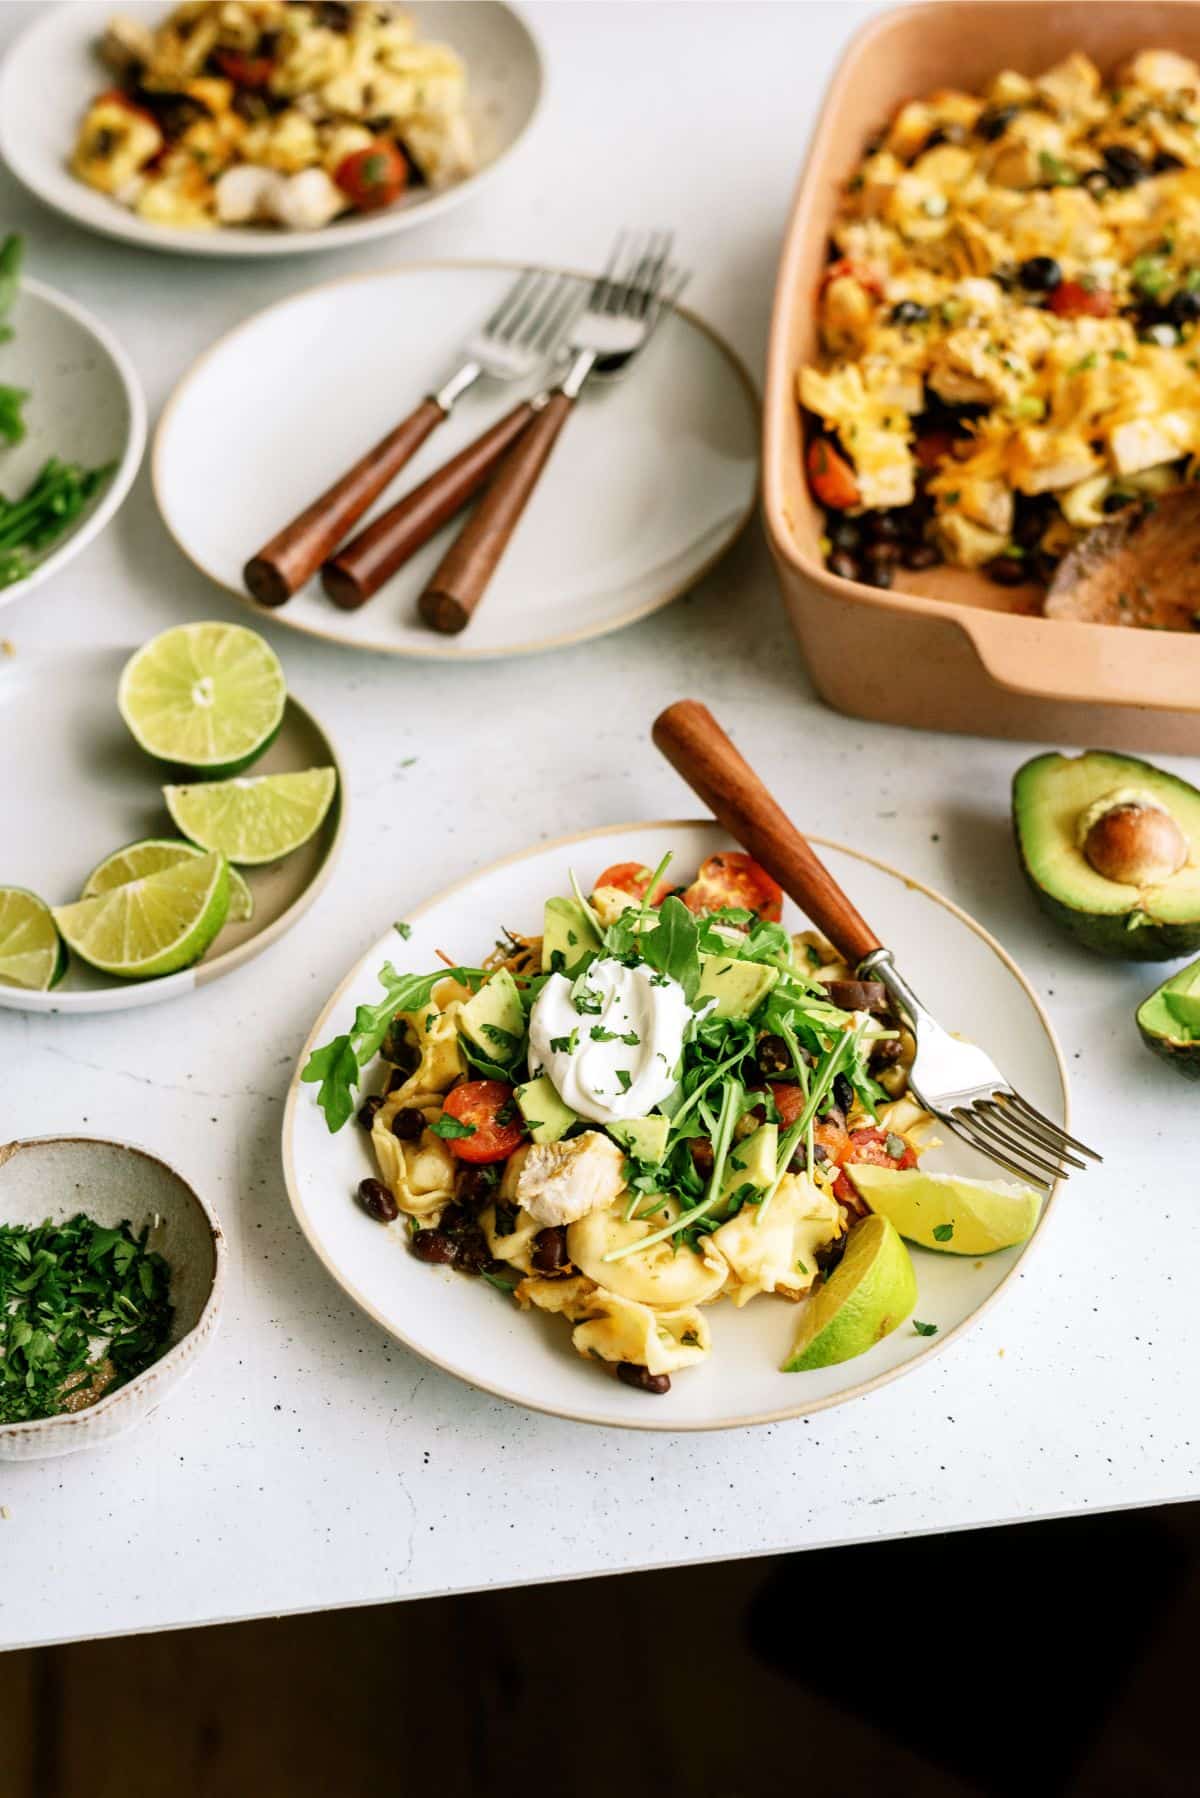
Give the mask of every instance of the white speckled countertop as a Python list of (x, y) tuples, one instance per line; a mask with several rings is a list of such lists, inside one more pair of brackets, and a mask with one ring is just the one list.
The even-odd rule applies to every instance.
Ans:
[[(1008, 781), (1025, 747), (888, 730), (833, 715), (814, 699), (788, 632), (757, 527), (695, 594), (625, 634), (527, 663), (449, 669), (369, 661), (263, 625), (343, 751), (352, 790), (348, 845), (334, 883), (283, 945), (215, 986), (168, 1006), (87, 1019), (0, 1013), (0, 1138), (86, 1127), (161, 1149), (218, 1207), (231, 1238), (230, 1290), (221, 1338), (173, 1402), (130, 1438), (81, 1457), (0, 1469), (0, 1647), (1014, 1521), (1198, 1496), (1195, 1294), (1200, 1278), (1195, 1093), (1143, 1052), (1131, 1016), (1155, 975), (1087, 959), (1040, 919), (1018, 878), (1008, 831)], [(887, 1390), (811, 1421), (699, 1438), (613, 1435), (532, 1415), (471, 1392), (387, 1340), (333, 1285), (292, 1224), (279, 1166), (279, 1120), (294, 1056), (323, 1000), (385, 922), (476, 866), (540, 836), (689, 809), (677, 780), (647, 742), (656, 710), (685, 692), (705, 697), (804, 826), (874, 851), (945, 891), (998, 934), (1045, 996), (1073, 1070), (1076, 1128), (1108, 1154), (1104, 1171), (1068, 1186), (1030, 1267), (962, 1343)], [(840, 45), (869, 9), (848, 4), (530, 5), (550, 57), (550, 99), (535, 133), (481, 199), (421, 232), (341, 258), (199, 265), (114, 245), (57, 220), (0, 176), (4, 226), (28, 233), (30, 269), (91, 305), (122, 337), (145, 381), (152, 417), (197, 351), (252, 310), (342, 270), (428, 257), (492, 254), (593, 262), (619, 221), (671, 219), (699, 272), (688, 298), (760, 369), (779, 236), (814, 107)], [(15, 653), (83, 642), (130, 645), (180, 619), (245, 615), (183, 562), (158, 521), (145, 471), (116, 521), (74, 566), (3, 615)], [(38, 8), (5, 5), (0, 44)]]

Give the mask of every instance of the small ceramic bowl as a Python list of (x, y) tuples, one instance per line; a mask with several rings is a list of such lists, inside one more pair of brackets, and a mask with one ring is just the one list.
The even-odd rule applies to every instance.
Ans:
[(0, 381), (30, 391), (24, 410), (27, 432), (20, 443), (2, 451), (0, 484), (9, 496), (20, 495), (33, 482), (50, 455), (91, 468), (114, 464), (109, 479), (64, 536), (48, 547), (26, 577), (0, 590), (0, 607), (14, 602), (77, 555), (106, 525), (126, 497), (141, 461), (146, 435), (146, 406), (137, 375), (120, 344), (97, 319), (65, 295), (33, 278), (23, 277), (9, 320), (14, 336), (0, 347)]
[(65, 1220), (80, 1211), (107, 1228), (128, 1220), (135, 1229), (152, 1222), (149, 1245), (168, 1261), (174, 1317), (169, 1349), (152, 1367), (89, 1408), (36, 1421), (0, 1425), (0, 1461), (30, 1460), (61, 1455), (114, 1439), (148, 1415), (188, 1374), (217, 1328), (224, 1284), (225, 1242), (219, 1223), (206, 1204), (177, 1172), (151, 1153), (126, 1143), (78, 1137), (41, 1137), (0, 1145), (0, 1226)]

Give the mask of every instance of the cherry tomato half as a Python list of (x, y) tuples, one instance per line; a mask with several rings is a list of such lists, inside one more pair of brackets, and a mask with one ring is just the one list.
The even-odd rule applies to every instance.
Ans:
[(337, 167), (335, 181), (359, 211), (370, 211), (391, 205), (404, 189), (407, 181), (408, 169), (405, 159), (395, 144), (384, 138), (376, 138), (373, 143), (345, 158)]
[(818, 437), (810, 444), (807, 455), (807, 471), (810, 484), (820, 504), (835, 510), (844, 510), (859, 504), (861, 495), (851, 464), (824, 438)]
[[(866, 1163), (897, 1170), (912, 1168), (917, 1165), (918, 1158), (912, 1147), (905, 1143), (901, 1156), (890, 1155), (887, 1147), (888, 1133), (876, 1127), (864, 1127), (850, 1132), (848, 1151), (842, 1158), (842, 1165)], [(858, 1202), (858, 1193), (850, 1177), (843, 1172), (835, 1183), (834, 1192), (838, 1199), (850, 1203)]]
[(466, 1082), (453, 1088), (445, 1097), (444, 1111), (459, 1123), (472, 1126), (472, 1135), (445, 1138), (450, 1151), (458, 1158), (471, 1164), (483, 1164), (507, 1159), (521, 1143), (525, 1134), (525, 1127), (515, 1103), (513, 1086), (501, 1081), (486, 1079)]
[[(649, 886), (653, 871), (647, 866), (630, 861), (612, 865), (604, 871), (595, 883), (596, 890), (603, 887), (614, 888), (639, 900), (643, 899)], [(671, 890), (671, 883), (662, 878), (650, 900), (651, 905), (659, 905)]]
[(1110, 315), (1114, 307), (1113, 297), (1109, 291), (1100, 287), (1090, 289), (1075, 281), (1064, 280), (1054, 289), (1048, 301), (1049, 309), (1059, 316), (1068, 317), (1088, 316), (1102, 318)]
[(702, 913), (727, 908), (746, 909), (771, 922), (779, 922), (782, 915), (782, 890), (772, 877), (747, 854), (740, 852), (722, 852), (709, 857), (702, 865), (695, 879), (682, 895), (684, 904), (693, 912)]
[(260, 90), (268, 87), (275, 65), (271, 57), (252, 57), (224, 49), (214, 52), (214, 58), (223, 75), (238, 87), (245, 89)]

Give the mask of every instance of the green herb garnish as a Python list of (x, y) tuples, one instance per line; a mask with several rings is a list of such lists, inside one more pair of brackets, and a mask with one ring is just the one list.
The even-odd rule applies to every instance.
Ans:
[(431, 1132), (444, 1140), (453, 1140), (467, 1138), (476, 1134), (476, 1126), (458, 1119), (445, 1112), (437, 1121), (430, 1126)]
[(925, 1337), (933, 1336), (938, 1330), (938, 1326), (934, 1323), (923, 1322), (914, 1318), (913, 1323), (914, 1331), (919, 1335)]
[(954, 1234), (954, 1223), (945, 1223), (933, 1227), (932, 1234), (935, 1241), (942, 1242), (951, 1240)]

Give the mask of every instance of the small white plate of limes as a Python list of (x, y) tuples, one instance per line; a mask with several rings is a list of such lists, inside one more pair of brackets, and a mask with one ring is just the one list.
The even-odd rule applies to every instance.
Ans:
[(48, 657), (15, 655), (0, 667), (0, 761), (23, 770), (10, 795), (0, 871), (0, 1006), (35, 1011), (102, 1011), (158, 1003), (230, 971), (275, 942), (311, 905), (332, 872), (343, 831), (343, 784), (335, 749), (317, 719), (291, 695), (275, 652), (252, 630), (221, 623), (199, 623), (169, 629), (136, 651), (94, 648)]

